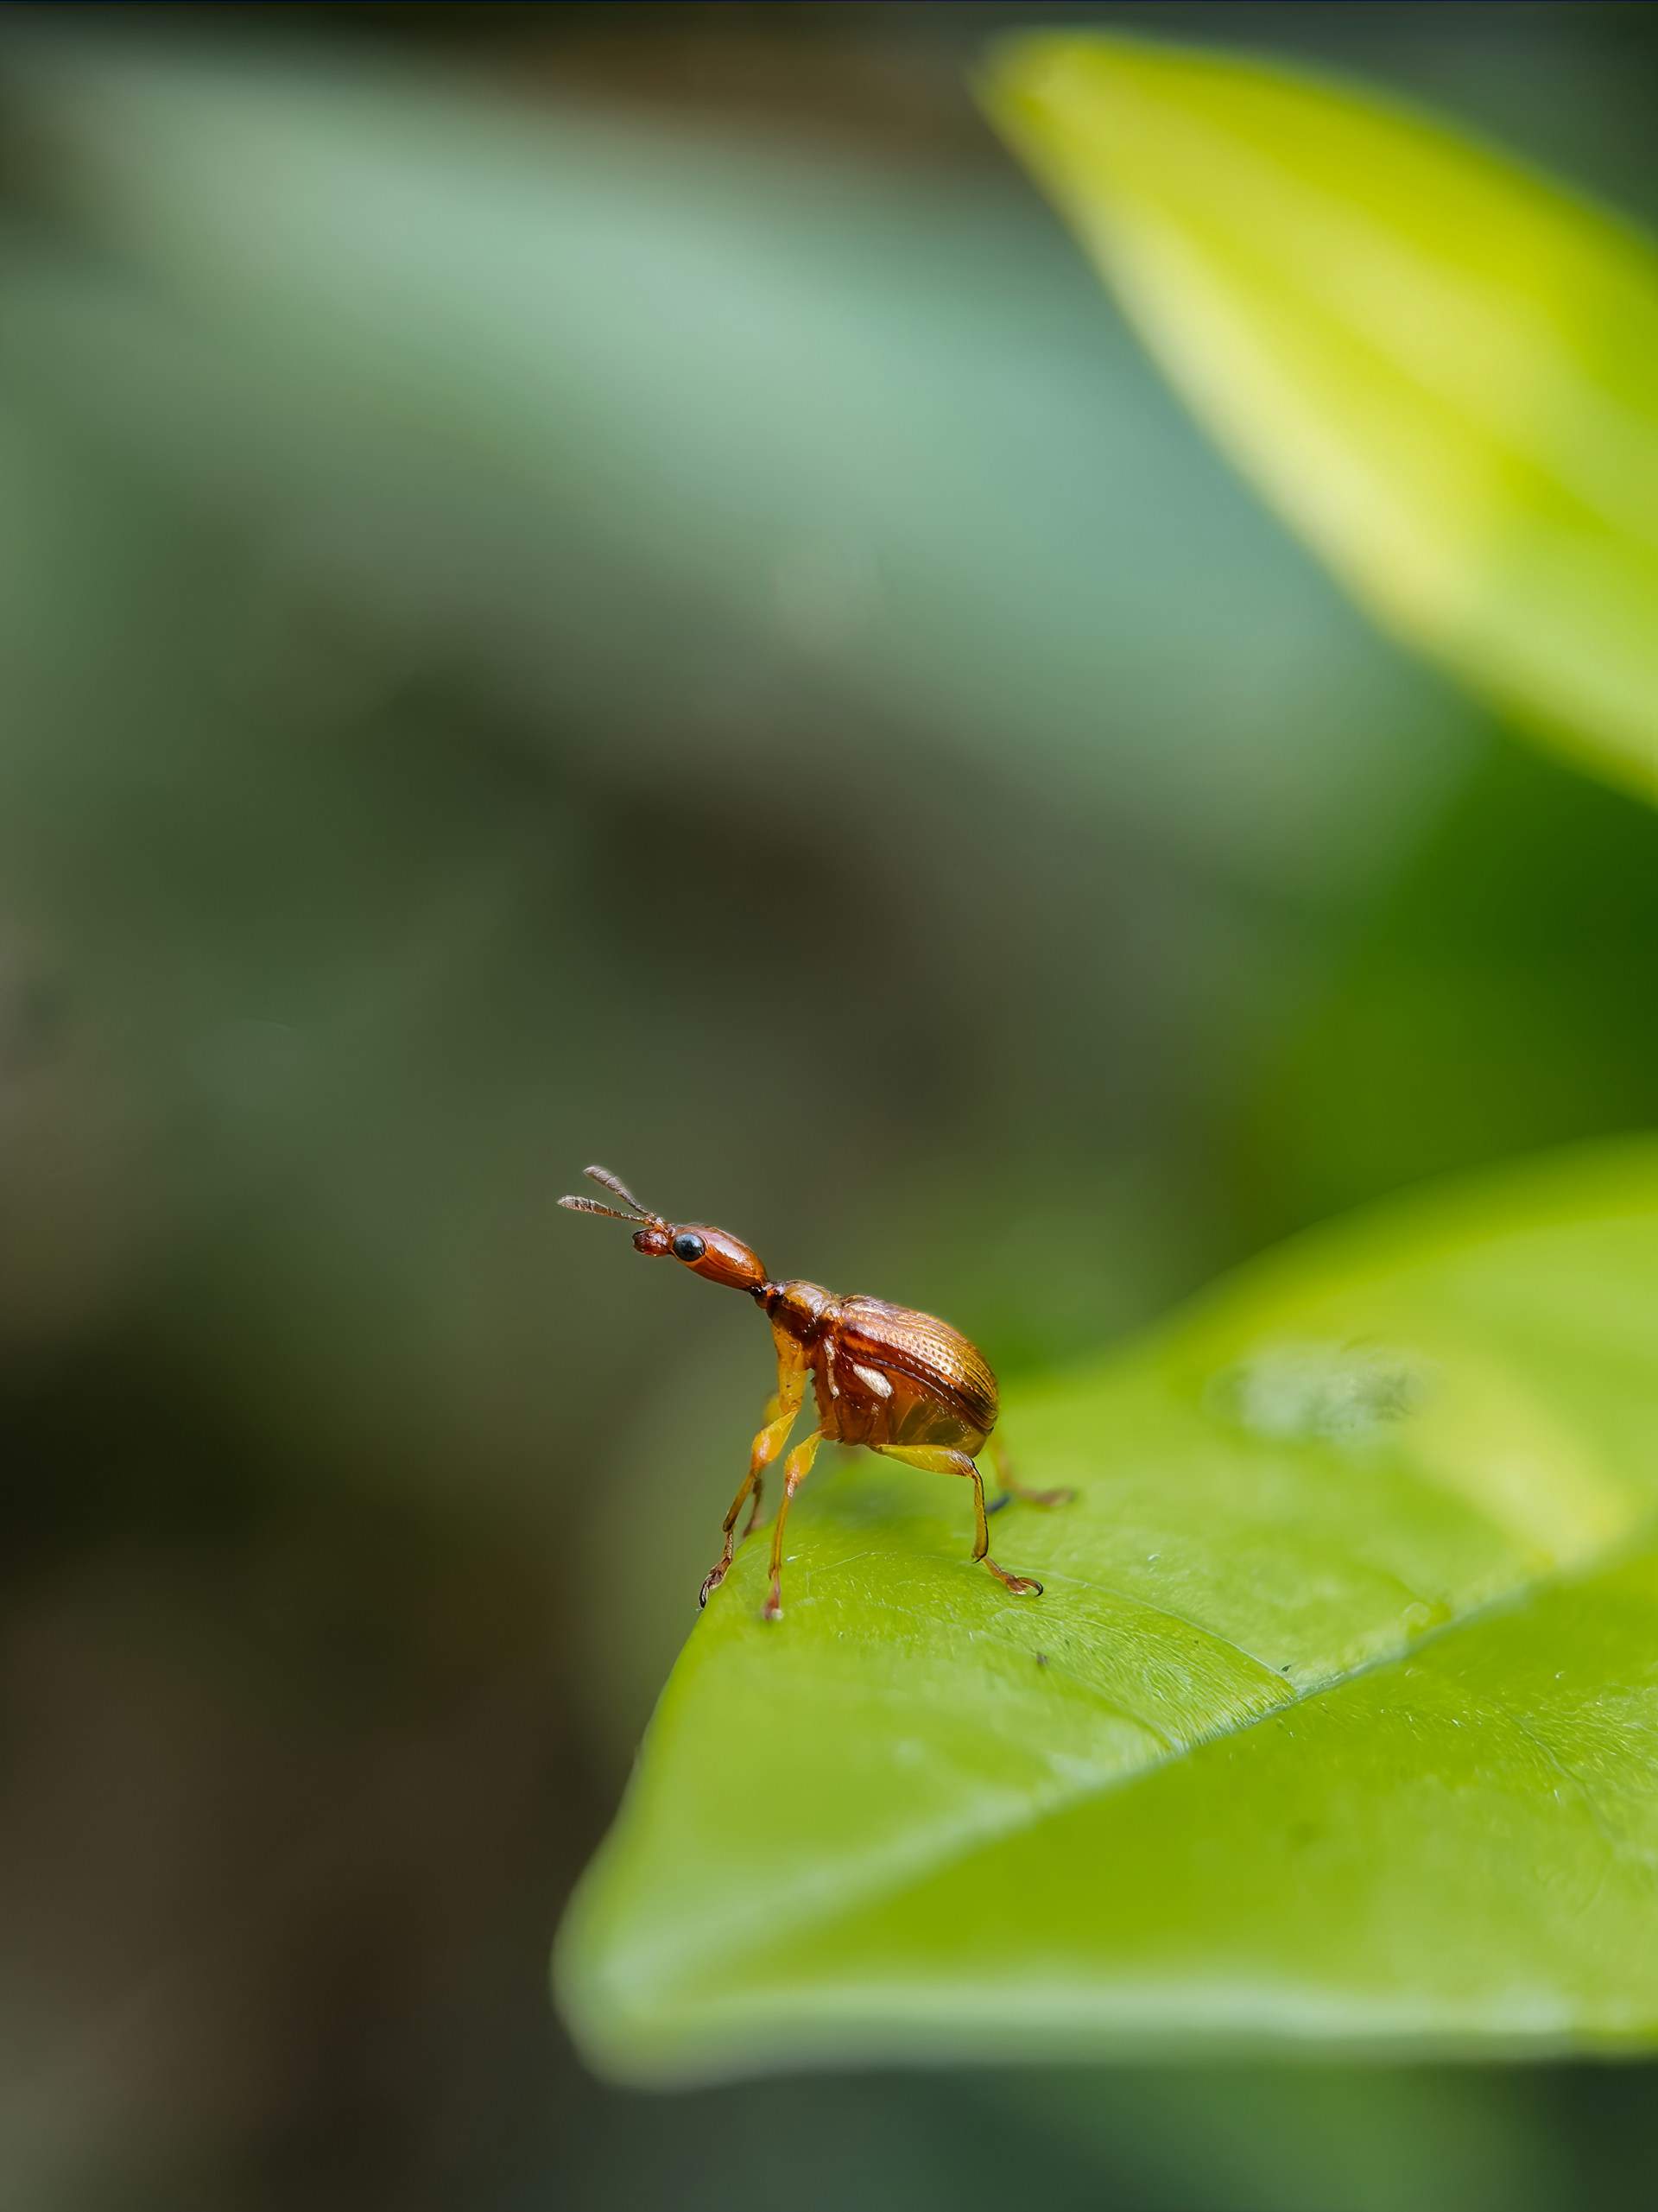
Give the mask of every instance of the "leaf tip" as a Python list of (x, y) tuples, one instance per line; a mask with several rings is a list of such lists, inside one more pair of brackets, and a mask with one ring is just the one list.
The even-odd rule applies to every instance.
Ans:
[(1135, 34), (1054, 29), (1015, 32), (990, 42), (973, 81), (977, 97), (993, 121), (1009, 132), (1022, 130), (1055, 136), (1073, 129), (1085, 119), (1096, 124), (1113, 105), (1126, 112), (1131, 102), (1226, 60), (1227, 57)]

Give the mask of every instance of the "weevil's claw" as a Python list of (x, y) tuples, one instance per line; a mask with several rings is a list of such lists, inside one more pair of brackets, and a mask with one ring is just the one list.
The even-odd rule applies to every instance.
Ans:
[(710, 1571), (704, 1580), (699, 1590), (698, 1600), (699, 1612), (705, 1608), (712, 1592), (718, 1588), (725, 1579), (728, 1569), (727, 1562), (721, 1562)]
[(775, 1581), (769, 1591), (762, 1612), (762, 1619), (767, 1621), (775, 1621), (780, 1619), (782, 1613), (780, 1586)]
[(1011, 1594), (1017, 1595), (1030, 1595), (1040, 1596), (1043, 1594), (1043, 1584), (1034, 1578), (1007, 1575), (1004, 1578), (1005, 1586)]

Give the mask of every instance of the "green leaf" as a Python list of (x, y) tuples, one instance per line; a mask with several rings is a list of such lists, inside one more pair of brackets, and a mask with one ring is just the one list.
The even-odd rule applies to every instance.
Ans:
[(1238, 58), (1111, 37), (1052, 34), (1017, 39), (997, 53), (983, 90), (991, 116), (1073, 223), (1171, 377), (1228, 450), (1377, 616), (1589, 765), (1651, 798), (1658, 794), (1658, 256), (1645, 237), (1500, 155), (1393, 104)]
[(663, 1696), (622, 1817), (572, 1906), (559, 1957), (564, 2007), (593, 2063), (625, 2078), (673, 2079), (813, 2059), (1100, 2052), (1215, 2038), (1350, 2040), (1359, 2046), (1528, 2047), (1641, 2041), (1658, 2029), (1658, 1144), (1644, 1142), (1510, 1171), (1473, 1189), (1414, 1199), (1289, 1248), (1104, 1369), (1012, 1403), (1004, 1425), (1028, 1477), (1081, 1491), (1059, 1512), (1015, 1505), (991, 1523), (997, 1555), (1046, 1580), (1044, 1598), (1015, 1600), (968, 1559), (969, 1502), (958, 1486), (858, 1454), (813, 1477), (790, 1519), (783, 1620), (762, 1622), (765, 1536), (753, 1537), (693, 1633)]

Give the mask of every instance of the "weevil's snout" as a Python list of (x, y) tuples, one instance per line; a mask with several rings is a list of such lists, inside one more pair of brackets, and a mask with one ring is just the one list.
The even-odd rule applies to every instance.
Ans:
[(666, 1224), (655, 1222), (636, 1229), (632, 1239), (634, 1248), (642, 1255), (651, 1257), (668, 1256), (671, 1246), (671, 1234)]

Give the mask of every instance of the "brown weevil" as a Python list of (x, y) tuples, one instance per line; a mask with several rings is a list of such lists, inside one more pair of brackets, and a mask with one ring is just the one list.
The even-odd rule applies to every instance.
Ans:
[(601, 1167), (588, 1167), (584, 1173), (623, 1203), (625, 1212), (583, 1195), (564, 1196), (562, 1207), (622, 1220), (632, 1226), (634, 1248), (647, 1257), (672, 1257), (704, 1279), (749, 1293), (770, 1321), (777, 1362), (777, 1387), (752, 1446), (749, 1470), (724, 1520), (722, 1553), (702, 1584), (699, 1604), (723, 1581), (733, 1561), (737, 1518), (751, 1499), (744, 1537), (759, 1518), (764, 1471), (785, 1446), (811, 1379), (818, 1410), (817, 1427), (788, 1456), (770, 1551), (770, 1582), (763, 1617), (779, 1618), (784, 1527), (790, 1505), (824, 1442), (861, 1446), (919, 1468), (965, 1478), (974, 1487), (975, 1540), (972, 1555), (1014, 1594), (1041, 1595), (1041, 1582), (1005, 1570), (990, 1556), (987, 1515), (1015, 1497), (1044, 1507), (1067, 1502), (1071, 1491), (1028, 1491), (1009, 1475), (999, 1440), (991, 1444), (1003, 1493), (988, 1509), (976, 1456), (989, 1442), (999, 1412), (997, 1379), (982, 1353), (959, 1332), (928, 1315), (862, 1295), (840, 1298), (807, 1281), (774, 1282), (755, 1252), (742, 1239), (707, 1224), (674, 1224), (642, 1206), (619, 1179)]

